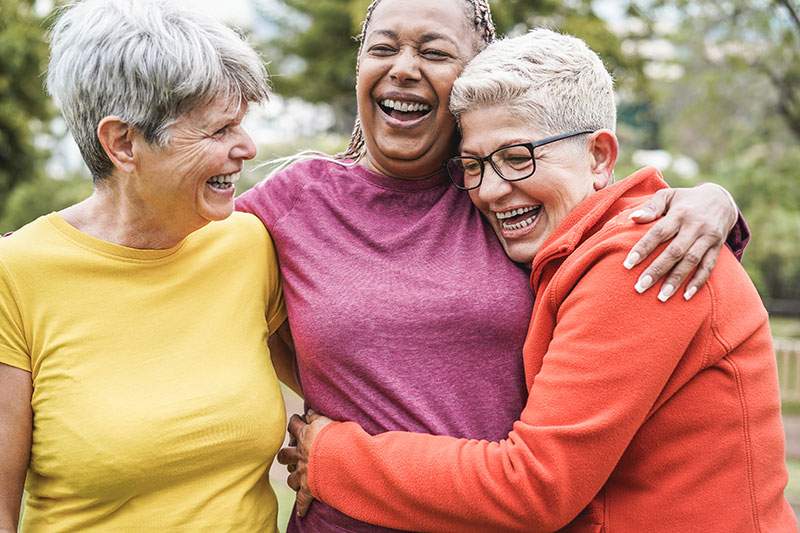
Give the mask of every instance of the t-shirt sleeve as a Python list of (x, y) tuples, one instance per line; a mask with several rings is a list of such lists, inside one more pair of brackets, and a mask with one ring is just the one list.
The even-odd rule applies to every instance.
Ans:
[(266, 290), (265, 301), (267, 302), (266, 311), (266, 317), (270, 334), (274, 333), (280, 327), (287, 317), (282, 287), (282, 283), (275, 248), (269, 233), (266, 238), (267, 268)]
[(251, 213), (260, 219), (270, 232), (274, 232), (278, 221), (291, 211), (300, 193), (302, 186), (302, 178), (307, 166), (303, 163), (297, 163), (273, 175), (269, 176), (241, 195), (236, 200), (236, 210)]
[(10, 274), (1, 262), (0, 265), (0, 363), (15, 367), (27, 371), (31, 371), (31, 360), (29, 351), (25, 340), (21, 314), (19, 308), (13, 281)]

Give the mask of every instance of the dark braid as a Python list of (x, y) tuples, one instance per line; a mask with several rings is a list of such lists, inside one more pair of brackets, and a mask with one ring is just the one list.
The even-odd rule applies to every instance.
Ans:
[[(472, 21), (475, 28), (481, 35), (481, 43), (479, 50), (492, 43), (496, 38), (496, 32), (488, 0), (464, 0), (472, 9)], [(365, 154), (365, 140), (361, 126), (360, 120), (357, 116), (347, 149), (334, 157), (338, 159), (345, 159), (360, 160)], [(368, 7), (358, 38), (359, 44), (356, 69), (356, 80), (358, 76), (360, 59), (368, 25), (375, 9), (382, 0), (373, 0)]]

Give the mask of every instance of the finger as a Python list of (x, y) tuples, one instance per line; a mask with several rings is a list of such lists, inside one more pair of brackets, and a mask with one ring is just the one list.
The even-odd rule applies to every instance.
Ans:
[(640, 293), (644, 292), (665, 276), (680, 262), (685, 258), (687, 254), (698, 238), (694, 232), (682, 232), (670, 242), (670, 243), (642, 273), (636, 283), (635, 290)]
[(634, 210), (628, 217), (639, 223), (647, 223), (653, 221), (664, 214), (674, 194), (674, 189), (663, 189), (658, 191), (643, 205)]
[(297, 492), (296, 499), (296, 509), (298, 516), (303, 517), (305, 516), (314, 499), (309, 490), (304, 488)]
[(295, 414), (290, 418), (288, 426), (288, 431), (293, 438), (299, 438), (299, 434), (302, 429), (307, 425), (303, 419), (299, 415)]
[(289, 439), (288, 446), (292, 447), (296, 447), (298, 443), (297, 441), (297, 437), (294, 437), (296, 436), (290, 434), (289, 437)]
[(297, 468), (297, 463), (290, 463), (286, 465), (287, 469), (288, 472), (291, 473), (295, 472)]
[(705, 254), (695, 274), (689, 282), (684, 293), (684, 299), (688, 301), (696, 294), (700, 287), (705, 284), (712, 272), (723, 246), (721, 243), (720, 245), (712, 246)]
[(301, 477), (299, 472), (292, 472), (287, 478), (287, 484), (290, 488), (296, 492), (300, 490), (301, 486), (301, 482), (300, 484)]
[(280, 450), (277, 455), (277, 461), (281, 464), (285, 465), (294, 464), (298, 463), (301, 458), (301, 455), (299, 451), (296, 447), (285, 447)]
[(625, 268), (630, 270), (651, 254), (657, 247), (667, 240), (673, 237), (677, 234), (679, 227), (679, 222), (672, 218), (664, 218), (655, 223), (639, 240), (632, 248), (625, 260), (623, 264)]
[(665, 302), (674, 295), (677, 290), (683, 283), (689, 274), (697, 268), (706, 254), (713, 245), (714, 241), (706, 237), (702, 237), (693, 243), (682, 258), (672, 269), (669, 273), (660, 289), (658, 297), (660, 301)]

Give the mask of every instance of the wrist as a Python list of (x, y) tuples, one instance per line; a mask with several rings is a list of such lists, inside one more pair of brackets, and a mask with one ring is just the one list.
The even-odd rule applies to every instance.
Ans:
[(739, 208), (734, 198), (730, 192), (724, 187), (718, 184), (713, 183), (711, 184), (715, 186), (720, 189), (729, 202), (732, 207), (732, 220), (728, 228), (728, 231), (732, 230), (738, 220)]

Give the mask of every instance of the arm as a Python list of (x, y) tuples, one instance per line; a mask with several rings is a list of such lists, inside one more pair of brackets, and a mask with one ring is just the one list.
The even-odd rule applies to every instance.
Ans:
[(731, 195), (723, 188), (715, 184), (705, 184), (689, 189), (665, 189), (657, 193), (644, 205), (630, 216), (635, 222), (648, 223), (663, 216), (631, 250), (623, 263), (626, 268), (632, 268), (651, 254), (660, 244), (671, 240), (670, 244), (649, 266), (638, 279), (636, 286), (637, 292), (644, 292), (665, 276), (658, 298), (664, 302), (671, 297), (694, 270), (694, 275), (683, 292), (683, 297), (688, 300), (707, 280), (715, 264), (721, 248), (727, 242), (739, 259), (749, 238), (749, 231)]
[(295, 350), (288, 321), (287, 319), (275, 333), (269, 337), (268, 344), (272, 362), (279, 380), (289, 387), (293, 391), (302, 398), (302, 389), (298, 379)]
[(22, 370), (0, 363), (0, 440), (3, 444), (0, 448), (0, 532), (17, 532), (23, 488), (29, 461), (31, 446), (32, 420), (31, 402), (32, 386), (30, 372)]
[[(360, 520), (396, 528), (429, 531), (548, 531), (562, 528), (586, 506), (606, 482), (629, 443), (655, 406), (658, 398), (682, 356), (696, 339), (696, 333), (706, 319), (709, 302), (709, 291), (702, 291), (690, 302), (661, 303), (634, 294), (633, 290), (608, 291), (608, 285), (627, 284), (634, 276), (619, 268), (625, 254), (621, 245), (594, 265), (558, 308), (558, 322), (544, 358), (544, 364), (532, 383), (527, 405), (505, 441), (491, 442), (400, 432), (371, 436), (354, 423), (327, 423), (311, 443), (300, 441), (298, 448), (310, 450), (307, 468), (307, 483), (313, 496)], [(538, 331), (533, 328), (528, 338), (536, 338)], [(679, 328), (669, 329), (669, 324), (680, 324)]]

